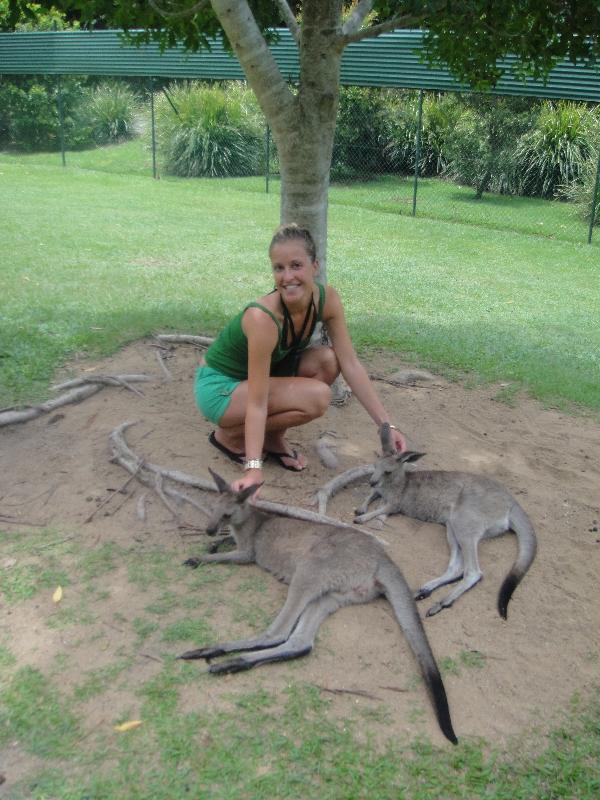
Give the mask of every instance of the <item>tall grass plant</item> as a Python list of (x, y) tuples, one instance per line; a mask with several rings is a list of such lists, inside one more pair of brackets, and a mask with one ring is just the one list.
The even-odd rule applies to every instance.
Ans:
[(167, 174), (183, 177), (220, 177), (259, 174), (264, 168), (264, 124), (259, 114), (257, 105), (250, 90), (230, 85), (224, 87), (190, 83), (169, 87), (167, 96), (157, 97), (157, 127), (161, 153)]

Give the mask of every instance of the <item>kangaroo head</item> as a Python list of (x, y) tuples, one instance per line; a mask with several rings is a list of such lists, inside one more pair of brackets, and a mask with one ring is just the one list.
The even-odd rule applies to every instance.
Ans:
[(376, 462), (370, 482), (373, 487), (378, 484), (383, 480), (389, 480), (391, 476), (398, 477), (404, 473), (404, 468), (406, 464), (416, 461), (426, 454), (413, 451), (406, 451), (399, 453), (394, 447), (391, 436), (391, 430), (388, 422), (381, 425), (380, 436), (382, 447), (382, 457)]
[(223, 478), (209, 468), (209, 472), (212, 476), (219, 492), (219, 496), (207, 525), (206, 531), (210, 535), (215, 535), (223, 524), (230, 524), (237, 527), (243, 524), (254, 511), (247, 500), (257, 491), (261, 484), (254, 484), (239, 491), (234, 491)]

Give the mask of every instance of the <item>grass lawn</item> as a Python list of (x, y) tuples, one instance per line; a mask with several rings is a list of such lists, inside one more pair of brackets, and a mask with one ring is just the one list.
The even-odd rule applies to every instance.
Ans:
[[(149, 155), (138, 140), (123, 146), (69, 154), (65, 170), (58, 155), (0, 156), (3, 216), (0, 232), (1, 252), (11, 254), (2, 267), (0, 354), (0, 405), (34, 401), (45, 396), (56, 367), (75, 353), (103, 354), (128, 341), (158, 330), (214, 333), (241, 304), (270, 288), (266, 247), (279, 215), (278, 191), (265, 194), (261, 179), (203, 180), (152, 179), (142, 167)], [(597, 242), (590, 246), (474, 226), (387, 214), (337, 201), (341, 191), (349, 198), (349, 190), (332, 190), (327, 276), (344, 297), (350, 327), (358, 348), (388, 348), (413, 361), (452, 374), (469, 374), (472, 380), (509, 383), (512, 392), (525, 388), (544, 403), (600, 409), (600, 327), (597, 314), (599, 258)]]

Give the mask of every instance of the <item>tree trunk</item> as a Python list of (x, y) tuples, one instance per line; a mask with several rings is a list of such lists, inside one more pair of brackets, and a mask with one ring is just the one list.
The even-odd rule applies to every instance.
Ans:
[(342, 0), (307, 0), (304, 5), (299, 44), (300, 78), (297, 94), (293, 92), (281, 74), (245, 0), (211, 0), (213, 8), (234, 50), (272, 131), (279, 155), (281, 175), (281, 196), (280, 219), (282, 223), (295, 222), (309, 229), (315, 240), (321, 269), (320, 280), (326, 281), (326, 260), (328, 187), (339, 94), (339, 75), (342, 49), (340, 35)]

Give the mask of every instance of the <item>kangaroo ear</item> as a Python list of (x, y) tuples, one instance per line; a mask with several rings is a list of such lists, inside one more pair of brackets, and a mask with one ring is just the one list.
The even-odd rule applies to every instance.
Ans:
[(221, 493), (229, 492), (230, 490), (229, 484), (219, 475), (215, 472), (209, 467), (208, 469), (214, 481), (220, 494)]
[(396, 452), (394, 445), (392, 441), (391, 433), (391, 429), (389, 423), (383, 422), (380, 428), (380, 439), (382, 447), (382, 451), (384, 456), (392, 454)]
[(408, 463), (417, 461), (425, 455), (425, 453), (416, 452), (412, 451), (405, 451), (397, 456), (397, 460), (403, 463)]
[(251, 496), (262, 486), (264, 482), (253, 484), (243, 489), (237, 493), (237, 501), (241, 503), (243, 502)]

